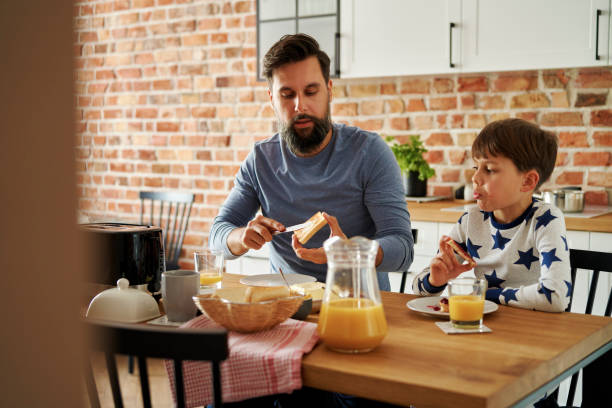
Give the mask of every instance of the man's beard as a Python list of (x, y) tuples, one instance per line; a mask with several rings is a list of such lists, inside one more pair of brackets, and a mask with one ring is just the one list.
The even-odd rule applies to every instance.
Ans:
[[(316, 150), (324, 140), (332, 125), (331, 119), (329, 113), (329, 106), (323, 119), (317, 118), (313, 116), (305, 114), (300, 114), (296, 116), (289, 122), (279, 122), (281, 128), (280, 135), (294, 154), (307, 154)], [(309, 128), (294, 129), (295, 122), (304, 119), (310, 119), (313, 123), (313, 127)]]

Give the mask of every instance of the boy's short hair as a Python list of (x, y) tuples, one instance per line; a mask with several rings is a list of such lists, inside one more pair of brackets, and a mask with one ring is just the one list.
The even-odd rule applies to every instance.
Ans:
[(539, 173), (539, 188), (551, 175), (555, 165), (558, 145), (557, 136), (553, 133), (542, 129), (536, 125), (524, 120), (516, 118), (495, 121), (485, 126), (474, 141), (472, 147), (472, 157), (476, 158), (492, 156), (504, 156), (511, 160), (520, 171), (524, 172), (534, 169)]
[(321, 50), (317, 41), (308, 34), (297, 34), (285, 35), (268, 50), (263, 59), (263, 75), (271, 86), (272, 81), (273, 71), (277, 68), (288, 63), (293, 63), (302, 61), (312, 56), (317, 57), (326, 84), (329, 80), (330, 76), (330, 60), (327, 54)]

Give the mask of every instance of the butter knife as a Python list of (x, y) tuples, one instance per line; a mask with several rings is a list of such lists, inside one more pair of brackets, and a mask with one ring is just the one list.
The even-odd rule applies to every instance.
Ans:
[(308, 221), (306, 222), (288, 227), (283, 231), (276, 231), (271, 235), (276, 235), (288, 232), (291, 232), (302, 229), (310, 225), (312, 221)]

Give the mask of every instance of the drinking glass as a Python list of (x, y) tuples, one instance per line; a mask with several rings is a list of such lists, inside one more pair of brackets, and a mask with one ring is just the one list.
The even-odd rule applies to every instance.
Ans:
[(481, 329), (483, 324), (484, 301), (487, 289), (487, 281), (482, 278), (458, 278), (450, 281), (448, 285), (449, 293), (449, 313), (451, 322), (454, 327), (460, 329)]
[(210, 249), (203, 249), (194, 252), (195, 270), (199, 273), (200, 279), (200, 293), (212, 293), (216, 289), (221, 287), (221, 281), (223, 277), (224, 259), (222, 251)]

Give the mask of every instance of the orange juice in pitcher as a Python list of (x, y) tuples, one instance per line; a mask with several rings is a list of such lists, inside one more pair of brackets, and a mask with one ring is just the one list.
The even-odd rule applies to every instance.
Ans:
[(319, 318), (318, 331), (323, 343), (329, 348), (336, 351), (352, 353), (368, 352), (378, 346), (383, 340), (387, 333), (387, 325), (379, 291), (374, 262), (378, 247), (378, 243), (362, 237), (355, 237), (349, 240), (333, 237), (326, 241), (324, 245), (328, 263), (327, 281)]
[(322, 305), (320, 313), (318, 329), (319, 335), (328, 347), (341, 351), (349, 349), (353, 350), (368, 351), (379, 345), (387, 334), (387, 325), (383, 309), (381, 304), (376, 304), (368, 299), (345, 298), (331, 301)]

